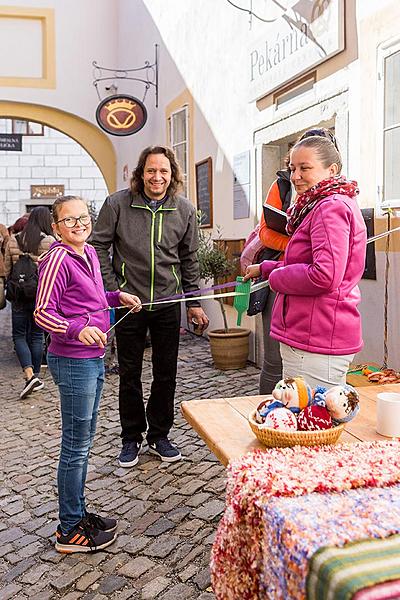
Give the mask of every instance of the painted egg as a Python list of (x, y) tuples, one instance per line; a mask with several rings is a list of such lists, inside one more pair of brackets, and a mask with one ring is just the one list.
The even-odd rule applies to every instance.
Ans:
[(293, 431), (297, 430), (297, 421), (295, 415), (289, 410), (285, 408), (277, 408), (268, 413), (263, 426), (279, 430), (288, 431)]
[(332, 419), (326, 407), (315, 405), (305, 407), (298, 415), (297, 421), (298, 423), (298, 429), (302, 431), (312, 431), (328, 429), (332, 427)]

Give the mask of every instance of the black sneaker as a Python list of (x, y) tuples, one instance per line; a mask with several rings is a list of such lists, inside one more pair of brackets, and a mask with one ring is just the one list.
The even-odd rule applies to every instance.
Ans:
[(171, 463), (174, 462), (179, 461), (182, 457), (178, 449), (172, 445), (168, 438), (161, 438), (153, 443), (149, 443), (149, 449), (150, 453), (158, 455), (162, 461)]
[(86, 519), (90, 526), (101, 531), (107, 532), (111, 532), (115, 531), (117, 527), (117, 523), (116, 519), (107, 517), (103, 517), (94, 513), (86, 512)]
[(119, 465), (122, 467), (130, 467), (135, 466), (138, 462), (139, 458), (139, 454), (141, 447), (141, 443), (134, 441), (123, 441), (123, 446), (119, 456)]
[(83, 518), (73, 530), (66, 535), (62, 534), (60, 526), (57, 527), (55, 549), (59, 552), (65, 553), (86, 552), (92, 552), (106, 548), (114, 542), (116, 538), (116, 533), (103, 531), (91, 527), (87, 519)]
[(24, 399), (30, 394), (34, 391), (37, 391), (43, 388), (44, 384), (38, 377), (34, 375), (28, 380), (27, 380), (23, 389), (20, 394), (20, 399)]

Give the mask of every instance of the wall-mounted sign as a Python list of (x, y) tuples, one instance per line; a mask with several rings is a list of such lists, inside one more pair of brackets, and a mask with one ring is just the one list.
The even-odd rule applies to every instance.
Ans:
[(0, 150), (5, 151), (22, 151), (22, 134), (9, 134), (5, 133), (0, 135)]
[(145, 124), (147, 120), (147, 111), (145, 105), (135, 97), (126, 95), (115, 95), (105, 98), (98, 106), (96, 112), (96, 118), (99, 125), (103, 130), (110, 134), (120, 136), (127, 136), (138, 132)]
[(234, 178), (233, 185), (233, 216), (234, 220), (248, 218), (250, 211), (250, 203), (249, 199), (250, 195), (250, 151), (246, 151), (233, 156), (233, 174)]
[(281, 16), (271, 24), (264, 26), (264, 35), (251, 45), (249, 55), (249, 76), (251, 99), (255, 100), (270, 93), (279, 87), (342, 51), (345, 47), (344, 38), (344, 0), (316, 0), (304, 2), (296, 2), (291, 8), (287, 8)]
[(64, 185), (47, 185), (30, 185), (31, 191), (31, 198), (34, 199), (56, 199), (56, 198), (64, 195), (65, 188)]
[(201, 222), (200, 227), (205, 228), (213, 227), (213, 195), (212, 172), (212, 157), (206, 159), (195, 164), (196, 184), (196, 196), (197, 210), (201, 212)]

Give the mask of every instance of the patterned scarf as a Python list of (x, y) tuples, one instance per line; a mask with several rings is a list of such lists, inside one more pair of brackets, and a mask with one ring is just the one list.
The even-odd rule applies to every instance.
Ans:
[(293, 205), (287, 210), (288, 220), (286, 228), (288, 235), (293, 235), (308, 213), (313, 209), (317, 202), (326, 197), (335, 194), (342, 194), (353, 197), (359, 193), (358, 185), (356, 181), (347, 180), (344, 176), (338, 175), (321, 181), (299, 196)]

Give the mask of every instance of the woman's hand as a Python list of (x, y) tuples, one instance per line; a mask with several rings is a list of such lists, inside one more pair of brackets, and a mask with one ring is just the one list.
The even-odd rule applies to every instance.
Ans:
[(142, 309), (141, 300), (136, 296), (128, 293), (122, 292), (120, 292), (119, 297), (120, 303), (125, 306), (131, 308), (132, 312), (138, 312)]
[(95, 326), (91, 327), (92, 326), (88, 326), (83, 328), (80, 332), (78, 336), (79, 341), (81, 341), (85, 345), (91, 346), (89, 345), (97, 344), (100, 348), (104, 348), (107, 342), (107, 337), (106, 333), (102, 332), (99, 328)]
[(245, 282), (250, 279), (255, 279), (261, 276), (260, 264), (252, 264), (247, 267), (243, 278), (243, 282)]

